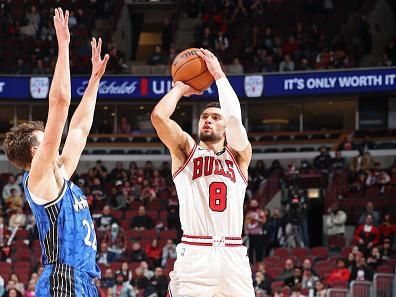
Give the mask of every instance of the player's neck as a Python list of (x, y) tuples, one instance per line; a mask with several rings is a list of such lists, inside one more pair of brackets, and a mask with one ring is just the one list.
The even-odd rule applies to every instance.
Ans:
[(213, 142), (208, 142), (200, 141), (199, 144), (200, 147), (210, 150), (214, 151), (215, 153), (220, 151), (224, 148), (225, 144), (225, 142), (223, 141)]

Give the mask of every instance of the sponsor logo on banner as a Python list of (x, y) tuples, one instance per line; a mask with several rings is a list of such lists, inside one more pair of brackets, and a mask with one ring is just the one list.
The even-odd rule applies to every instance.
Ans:
[[(132, 81), (125, 81), (121, 82), (113, 81), (110, 82), (106, 80), (102, 80), (99, 85), (99, 89), (98, 93), (101, 95), (132, 95), (136, 90), (138, 82), (136, 81), (130, 82)], [(86, 80), (82, 82), (82, 84), (78, 87), (77, 87), (76, 91), (79, 96), (82, 96), (88, 84), (88, 80)]]
[(47, 98), (48, 93), (49, 89), (49, 78), (47, 77), (31, 77), (30, 80), (30, 89), (31, 97), (35, 99), (43, 99)]
[(259, 97), (262, 95), (264, 86), (264, 81), (263, 76), (257, 76), (246, 76), (244, 82), (244, 86), (245, 92), (247, 97)]
[(4, 85), (5, 87), (5, 82), (1, 82), (0, 80), (0, 93), (3, 93)]

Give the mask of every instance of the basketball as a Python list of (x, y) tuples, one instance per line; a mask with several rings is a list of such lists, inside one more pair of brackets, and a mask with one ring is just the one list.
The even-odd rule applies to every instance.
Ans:
[(200, 50), (196, 48), (190, 48), (183, 51), (177, 55), (172, 64), (171, 71), (173, 81), (181, 81), (186, 84), (199, 91), (203, 91), (207, 89), (212, 83), (214, 79), (210, 72), (208, 70), (205, 61), (196, 53)]

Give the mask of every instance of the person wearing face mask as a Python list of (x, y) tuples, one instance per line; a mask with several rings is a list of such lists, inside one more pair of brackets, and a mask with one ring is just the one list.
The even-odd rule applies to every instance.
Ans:
[(103, 239), (103, 241), (107, 243), (109, 248), (108, 249), (108, 261), (111, 262), (116, 261), (123, 257), (126, 250), (126, 241), (124, 232), (119, 226), (117, 223), (113, 223), (110, 230), (106, 233)]
[(245, 220), (245, 233), (248, 237), (249, 241), (249, 249), (248, 251), (249, 255), (249, 259), (253, 262), (258, 262), (262, 261), (263, 255), (264, 246), (263, 235), (263, 225), (266, 220), (265, 214), (263, 210), (259, 208), (259, 205), (257, 200), (254, 199), (250, 201), (249, 210), (246, 215)]

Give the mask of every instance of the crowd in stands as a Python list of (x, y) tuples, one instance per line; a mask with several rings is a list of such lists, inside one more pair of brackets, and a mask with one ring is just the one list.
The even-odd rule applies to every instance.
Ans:
[[(281, 207), (273, 210), (263, 209), (254, 197), (256, 192), (270, 175), (279, 174), (285, 179), (309, 169), (326, 174), (326, 179), (348, 168), (339, 151), (332, 159), (325, 148), (321, 148), (318, 156), (300, 168), (289, 166), (285, 169), (275, 160), (268, 169), (261, 160), (250, 168), (246, 203), (244, 233), (247, 239), (252, 266), (256, 296), (263, 296), (264, 292), (278, 296), (284, 292), (305, 293), (311, 291), (322, 297), (327, 287), (344, 282), (345, 286), (353, 280), (372, 280), (375, 271), (383, 271), (394, 256), (393, 243), (396, 227), (390, 214), (381, 215), (374, 207), (375, 202), (369, 202), (356, 223), (356, 229), (351, 243), (354, 247), (342, 249), (341, 253), (318, 255), (308, 248), (309, 239), (305, 233), (304, 218), (307, 214), (303, 206), (300, 218), (295, 220), (291, 201), (299, 195), (303, 205), (304, 190), (289, 191), (292, 199)], [(166, 296), (168, 276), (176, 257), (176, 245), (181, 235), (176, 192), (172, 182), (170, 167), (166, 161), (157, 168), (148, 160), (142, 168), (132, 161), (126, 169), (122, 162), (117, 162), (114, 169), (109, 170), (103, 162), (99, 161), (85, 173), (72, 178), (84, 190), (96, 223), (98, 248), (97, 261), (103, 272), (103, 278), (96, 282), (101, 296)], [(1, 262), (12, 264), (15, 274), (4, 274), (0, 268), (0, 296), (30, 296), (41, 270), (39, 262), (31, 262), (32, 267), (22, 271), (27, 274), (15, 273), (16, 253), (29, 246), (39, 256), (38, 236), (33, 218), (24, 200), (21, 184), (22, 176), (9, 175), (2, 188), (0, 227)], [(335, 203), (328, 211), (325, 222), (329, 241), (344, 237), (348, 211)], [(26, 230), (26, 236), (21, 240), (15, 237), (14, 230)], [(305, 251), (302, 255), (293, 251)], [(283, 261), (284, 267), (279, 266)]]
[[(284, 1), (258, 1), (229, 0), (225, 1), (188, 1), (185, 9), (187, 17), (198, 17), (199, 23), (196, 28), (195, 41), (197, 47), (203, 47), (214, 51), (224, 64), (231, 65), (228, 70), (232, 73), (305, 71), (306, 70), (331, 69), (357, 67), (362, 56), (370, 51), (371, 45), (371, 39), (366, 18), (362, 15), (359, 26), (356, 30), (362, 36), (354, 36), (362, 42), (357, 45), (352, 45), (348, 39), (340, 34), (341, 24), (346, 21), (342, 5), (335, 5), (333, 0), (315, 1), (300, 1), (295, 4)], [(383, 58), (376, 66), (388, 66), (395, 65), (396, 56), (393, 40), (385, 50)]]
[[(184, 16), (196, 18), (198, 22), (195, 32), (195, 46), (212, 50), (227, 67), (227, 71), (233, 74), (259, 72), (280, 72), (359, 67), (359, 61), (371, 48), (371, 39), (366, 18), (363, 13), (356, 30), (360, 34), (354, 39), (361, 41), (356, 44), (351, 44), (347, 37), (340, 34), (340, 26), (345, 20), (344, 11), (333, 0), (315, 1), (302, 1), (295, 6), (283, 1), (248, 1), (238, 0), (216, 1), (186, 1), (181, 9)], [(53, 74), (56, 55), (56, 46), (51, 16), (53, 7), (50, 1), (25, 1), (11, 5), (10, 1), (2, 1), (0, 7), (0, 48), (1, 58), (0, 69), (1, 73), (20, 74)], [(62, 1), (62, 8), (70, 10), (69, 24), (72, 36), (71, 41), (71, 73), (76, 74), (90, 73), (90, 38), (95, 32), (95, 19), (110, 19), (115, 13), (116, 0), (106, 1)], [(147, 65), (170, 65), (180, 49), (174, 47), (175, 21), (170, 18), (164, 18), (162, 26), (162, 44), (154, 47), (153, 51), (146, 61)], [(104, 52), (108, 52), (111, 56), (107, 70), (107, 74), (129, 73), (124, 54), (108, 39), (104, 45)], [(375, 66), (391, 66), (396, 64), (396, 55), (395, 44), (392, 40), (384, 50), (383, 58)], [(290, 18), (289, 13), (292, 9), (294, 17)]]
[[(57, 45), (52, 18), (54, 6), (53, 1), (0, 1), (0, 72), (10, 74), (35, 74), (40, 75), (53, 73), (57, 54)], [(70, 10), (69, 25), (71, 36), (70, 55), (71, 73), (76, 74), (90, 73), (91, 63), (90, 39), (95, 34), (95, 19), (110, 19), (114, 14), (116, 0), (107, 1), (62, 1), (62, 9)], [(121, 73), (125, 67), (123, 56), (113, 43), (105, 40), (103, 51), (109, 53), (111, 58), (107, 67), (107, 73)]]

